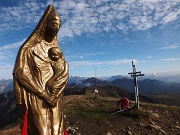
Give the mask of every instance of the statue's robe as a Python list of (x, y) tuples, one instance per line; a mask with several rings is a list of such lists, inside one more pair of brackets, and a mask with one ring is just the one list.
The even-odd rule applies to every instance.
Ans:
[[(21, 48), (21, 49), (17, 58), (15, 67), (13, 72), (14, 80), (15, 93), (16, 97), (16, 102), (20, 107), (21, 109), (28, 110), (28, 135), (63, 135), (63, 114), (62, 109), (63, 111), (62, 104), (63, 97), (62, 91), (63, 91), (68, 79), (68, 73), (64, 73), (67, 74), (66, 79), (57, 81), (57, 83), (59, 83), (63, 84), (60, 89), (61, 93), (58, 94), (57, 104), (56, 107), (52, 107), (45, 102), (41, 97), (41, 95), (45, 89), (46, 85), (46, 82), (52, 77), (53, 73), (53, 71), (51, 65), (51, 61), (49, 57), (48, 56), (48, 52), (49, 48), (54, 47), (59, 47), (59, 45), (55, 41), (51, 43), (46, 42), (43, 40), (39, 42), (34, 45), (27, 45)], [(24, 114), (22, 114), (21, 118), (23, 118)], [(61, 82), (64, 81), (64, 83)]]

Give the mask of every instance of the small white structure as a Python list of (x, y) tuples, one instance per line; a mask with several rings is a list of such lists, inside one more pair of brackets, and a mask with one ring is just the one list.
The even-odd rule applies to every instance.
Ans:
[(98, 90), (96, 88), (94, 91), (94, 95), (95, 99), (98, 93)]

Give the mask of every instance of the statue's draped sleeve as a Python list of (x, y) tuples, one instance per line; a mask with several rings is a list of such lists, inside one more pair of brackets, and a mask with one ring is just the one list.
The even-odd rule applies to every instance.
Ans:
[[(19, 54), (19, 59), (18, 59), (13, 73), (14, 77), (14, 84), (15, 88), (16, 102), (18, 104), (22, 104), (26, 103), (26, 93), (29, 91), (39, 96), (41, 96), (43, 92), (42, 90), (42, 86), (41, 85), (35, 76), (33, 70), (35, 70), (34, 67), (31, 67), (33, 60), (32, 62), (31, 56), (32, 58), (32, 53), (31, 48), (24, 47)], [(24, 91), (24, 89), (28, 90), (28, 91)]]

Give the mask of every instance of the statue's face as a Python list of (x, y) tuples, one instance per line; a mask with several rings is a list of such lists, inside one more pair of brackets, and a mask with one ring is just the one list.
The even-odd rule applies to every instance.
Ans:
[(60, 25), (60, 20), (51, 20), (47, 22), (46, 29), (47, 34), (52, 37), (56, 36), (57, 32), (58, 33), (61, 23)]

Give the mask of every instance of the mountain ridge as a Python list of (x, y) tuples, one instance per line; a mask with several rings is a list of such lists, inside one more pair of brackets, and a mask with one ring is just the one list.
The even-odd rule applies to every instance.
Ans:
[[(97, 85), (101, 86), (110, 85), (118, 86), (126, 89), (132, 92), (134, 91), (134, 89), (133, 78), (127, 76), (117, 75), (118, 76), (102, 77), (97, 78), (93, 77), (89, 77), (91, 78), (86, 77), (72, 76), (69, 77), (68, 86), (76, 86), (83, 87)], [(161, 79), (158, 80), (158, 76), (156, 80), (155, 77), (149, 77), (143, 78), (144, 77), (139, 77), (137, 78), (138, 82), (139, 90), (141, 93), (141, 94), (158, 93), (180, 93), (180, 82), (178, 82), (178, 78), (176, 82), (168, 81), (164, 81)], [(0, 93), (5, 93), (9, 91), (14, 89), (13, 82), (13, 80), (11, 79), (6, 80), (2, 79), (4, 80), (0, 80)], [(171, 78), (170, 76), (170, 80), (172, 80)], [(174, 78), (176, 78), (175, 75)], [(167, 78), (166, 80), (168, 80)]]

